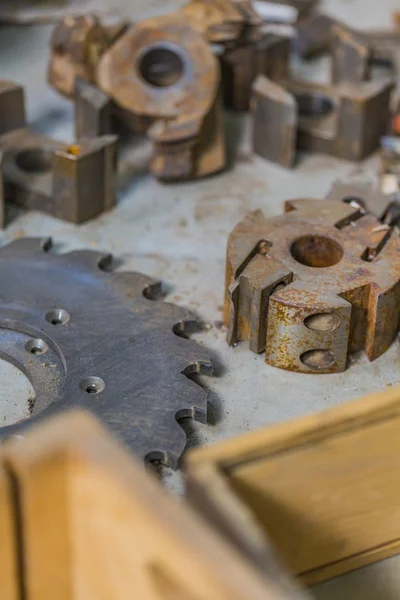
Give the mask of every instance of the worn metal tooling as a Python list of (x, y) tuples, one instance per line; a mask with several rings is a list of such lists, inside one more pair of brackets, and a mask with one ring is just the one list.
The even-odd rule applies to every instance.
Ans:
[(285, 215), (267, 219), (260, 210), (253, 212), (236, 226), (229, 238), (227, 249), (225, 320), (228, 330), (228, 344), (247, 339), (252, 352), (265, 352), (265, 361), (271, 365), (289, 370), (307, 373), (331, 373), (345, 370), (349, 354), (364, 350), (370, 361), (378, 357), (392, 344), (399, 328), (400, 316), (400, 242), (398, 229), (383, 222), (365, 210), (363, 200), (358, 197), (358, 187), (338, 202), (338, 187), (330, 200), (304, 199), (286, 202)]
[(390, 104), (395, 85), (392, 78), (383, 78), (378, 80), (355, 83), (345, 81), (335, 85), (320, 85), (302, 81), (287, 80), (280, 82), (274, 82), (263, 76), (259, 76), (254, 83), (253, 88), (254, 95), (253, 102), (254, 119), (253, 134), (253, 148), (255, 153), (268, 160), (290, 167), (294, 163), (297, 149), (328, 154), (349, 160), (361, 160), (375, 150), (386, 130), (390, 115)]
[(325, 198), (343, 203), (343, 199), (362, 212), (374, 215), (382, 224), (391, 226), (399, 224), (400, 214), (400, 204), (396, 193), (387, 193), (379, 189), (369, 182), (365, 181), (361, 182), (352, 180), (352, 182), (348, 183), (341, 181), (335, 181)]
[(211, 374), (212, 367), (208, 353), (203, 348), (183, 336), (196, 324), (193, 315), (184, 309), (157, 299), (161, 292), (159, 283), (139, 273), (104, 271), (112, 257), (89, 250), (80, 250), (57, 255), (50, 252), (51, 239), (23, 238), (0, 248), (0, 276), (3, 283), (0, 299), (0, 355), (21, 369), (31, 381), (36, 396), (30, 420), (0, 429), (0, 437), (21, 433), (31, 422), (74, 405), (91, 410), (107, 424), (129, 447), (145, 460), (158, 460), (175, 468), (185, 445), (185, 434), (176, 419), (192, 417), (202, 422), (206, 420), (206, 392), (186, 376), (195, 373)]
[(113, 207), (116, 201), (116, 193), (115, 188), (117, 140), (113, 135), (80, 140), (79, 144), (68, 145), (34, 132), (26, 126), (23, 88), (9, 81), (0, 81), (0, 133), (1, 173), (5, 187), (5, 195), (24, 208), (41, 210), (59, 218), (78, 223), (88, 220)]
[(260, 75), (264, 75), (273, 80), (280, 80), (286, 77), (288, 73), (290, 42), (289, 38), (269, 33), (264, 34), (260, 33), (257, 39), (239, 44), (234, 44), (233, 48), (228, 47), (221, 57), (223, 81), (224, 103), (229, 108), (240, 111), (248, 111), (251, 105), (252, 87), (254, 80)]
[(332, 82), (336, 83), (345, 81), (356, 82), (362, 82), (378, 76), (386, 75), (396, 77), (400, 72), (400, 36), (398, 32), (361, 32), (352, 30), (342, 25), (335, 25), (332, 30), (330, 50), (332, 58)]
[[(52, 50), (49, 69), (49, 80), (60, 92), (68, 96), (76, 95), (78, 104), (84, 103), (86, 112), (90, 110), (95, 114), (88, 122), (105, 122), (96, 117), (100, 111), (116, 109), (120, 119), (133, 130), (147, 133), (153, 144), (153, 155), (150, 167), (152, 173), (162, 181), (202, 177), (220, 171), (225, 165), (225, 151), (222, 128), (219, 95), (220, 73), (218, 61), (212, 52), (205, 36), (192, 25), (190, 19), (182, 12), (178, 12), (146, 20), (130, 26), (125, 24), (108, 31), (94, 18), (66, 20), (57, 27), (52, 37)], [(77, 123), (80, 136), (88, 133), (84, 120), (77, 116)], [(102, 95), (93, 97), (96, 87)], [(85, 85), (85, 81), (93, 87), (92, 91)], [(76, 80), (79, 76), (81, 84), (77, 87)], [(89, 134), (94, 129), (90, 125)], [(94, 45), (95, 52), (90, 52)]]
[[(395, 29), (369, 30), (361, 31), (353, 29), (335, 19), (320, 13), (315, 13), (299, 22), (297, 26), (297, 34), (293, 41), (293, 47), (295, 52), (304, 58), (308, 58), (326, 52), (331, 53), (333, 66), (333, 83), (341, 80), (360, 81), (370, 78), (374, 67), (383, 68), (387, 74), (395, 75), (400, 72), (400, 31)], [(353, 79), (348, 79), (351, 75), (353, 69), (354, 75)]]
[(229, 108), (240, 111), (249, 111), (250, 105), (252, 83), (259, 74), (264, 74), (273, 80), (285, 78), (288, 72), (290, 40), (287, 36), (272, 33), (266, 28), (263, 16), (258, 13), (251, 2), (241, 1), (232, 4), (242, 17), (241, 28), (234, 38), (224, 40), (224, 49), (220, 56), (222, 72), (222, 81), (224, 104)]
[(2, 0), (0, 8), (0, 23), (9, 24), (21, 24), (25, 25), (37, 23), (56, 22), (68, 15), (83, 15), (89, 12), (95, 12), (99, 14), (105, 14), (110, 11), (110, 7), (106, 0), (38, 0), (32, 2), (31, 0)]
[(325, 51), (329, 50), (333, 36), (333, 29), (338, 23), (338, 21), (329, 16), (318, 12), (316, 12), (299, 21), (296, 27), (297, 33), (292, 42), (292, 46), (295, 52), (303, 58), (309, 58)]

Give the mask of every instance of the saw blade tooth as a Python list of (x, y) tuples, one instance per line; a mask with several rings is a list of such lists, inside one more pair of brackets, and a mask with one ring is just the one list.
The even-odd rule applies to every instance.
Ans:
[(199, 320), (193, 312), (188, 308), (173, 304), (168, 302), (164, 302), (163, 309), (163, 314), (169, 326), (177, 336), (184, 337), (193, 332), (199, 330)]
[(105, 270), (112, 264), (112, 254), (100, 252), (92, 250), (83, 249), (81, 250), (75, 250), (58, 255), (61, 261), (70, 263), (74, 265), (78, 265), (90, 269), (96, 269)]
[(187, 406), (181, 408), (176, 411), (175, 416), (176, 420), (178, 421), (183, 418), (191, 418), (201, 423), (205, 424), (207, 421), (207, 403), (208, 393), (200, 384), (185, 376), (185, 380), (180, 383), (180, 404), (187, 404)]
[(162, 296), (162, 289), (161, 282), (148, 276), (135, 272), (128, 271), (124, 272), (116, 272), (112, 273), (113, 281), (125, 286), (127, 290), (132, 292), (134, 296), (137, 292), (137, 290), (146, 298), (150, 300), (156, 300)]
[(185, 375), (194, 374), (212, 375), (213, 371), (213, 366), (209, 352), (201, 346), (201, 345), (190, 339), (174, 336), (177, 338), (171, 341), (171, 353), (181, 365), (179, 371)]
[(211, 376), (213, 373), (213, 365), (211, 360), (199, 359), (195, 359), (188, 364), (181, 372), (185, 375), (194, 374), (194, 373), (199, 374)]
[(173, 430), (173, 434), (168, 442), (161, 443), (159, 448), (150, 445), (144, 456), (145, 463), (157, 461), (161, 463), (162, 465), (176, 470), (179, 466), (179, 462), (187, 444), (187, 437), (185, 432), (174, 416), (171, 415), (172, 418), (168, 428)]
[(51, 237), (24, 237), (12, 241), (0, 248), (0, 258), (17, 258), (21, 256), (28, 256), (34, 254), (42, 254), (49, 251), (53, 245), (53, 241)]

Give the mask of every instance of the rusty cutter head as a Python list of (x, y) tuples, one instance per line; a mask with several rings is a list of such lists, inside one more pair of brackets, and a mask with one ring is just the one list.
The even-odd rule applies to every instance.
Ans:
[(67, 17), (55, 27), (51, 40), (51, 54), (48, 72), (49, 82), (61, 93), (67, 97), (73, 97), (75, 78), (79, 77), (90, 82), (94, 82), (96, 70), (100, 57), (111, 43), (106, 30), (94, 15), (75, 17)]
[(113, 45), (102, 57), (97, 72), (97, 85), (111, 97), (118, 106), (141, 120), (147, 119), (152, 123), (149, 133), (154, 145), (153, 161), (151, 167), (154, 174), (161, 179), (178, 179), (208, 174), (220, 170), (224, 165), (225, 159), (219, 115), (218, 94), (220, 76), (218, 63), (203, 36), (192, 28), (186, 18), (178, 13), (141, 21), (134, 26)]
[(390, 346), (399, 328), (400, 312), (400, 242), (398, 228), (383, 224), (350, 196), (342, 201), (307, 199), (286, 202), (286, 215), (267, 219), (260, 210), (252, 213), (236, 226), (229, 238), (227, 250), (227, 269), (225, 311), (225, 320), (229, 329), (228, 341), (248, 340), (250, 349), (256, 352), (265, 351), (266, 362), (280, 368), (307, 373), (331, 373), (345, 370), (349, 353), (364, 350), (370, 360), (377, 358)]

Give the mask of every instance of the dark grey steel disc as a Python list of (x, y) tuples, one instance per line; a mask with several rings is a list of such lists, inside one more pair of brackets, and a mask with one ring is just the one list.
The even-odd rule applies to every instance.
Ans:
[(23, 238), (0, 248), (0, 356), (16, 365), (31, 380), (36, 396), (31, 419), (12, 426), (0, 428), (0, 437), (21, 433), (24, 427), (48, 414), (73, 406), (79, 406), (91, 410), (143, 459), (157, 459), (175, 468), (187, 440), (176, 419), (190, 417), (206, 422), (206, 392), (185, 376), (191, 373), (212, 373), (212, 366), (208, 354), (201, 346), (182, 336), (195, 321), (190, 313), (180, 307), (155, 299), (160, 290), (160, 284), (141, 274), (128, 272), (114, 273), (103, 270), (112, 257), (92, 251), (75, 251), (60, 255), (49, 253), (51, 239)]

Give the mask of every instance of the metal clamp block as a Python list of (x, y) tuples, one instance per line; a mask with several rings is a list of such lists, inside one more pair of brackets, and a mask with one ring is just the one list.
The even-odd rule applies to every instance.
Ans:
[[(288, 80), (279, 83), (272, 82), (265, 77), (259, 76), (253, 86), (254, 96), (253, 100), (254, 122), (253, 144), (254, 152), (266, 159), (290, 167), (295, 159), (296, 147), (310, 152), (324, 153), (348, 160), (360, 160), (372, 153), (379, 144), (380, 137), (385, 133), (389, 117), (391, 96), (395, 86), (392, 78), (354, 84), (346, 82), (337, 85), (323, 86), (306, 82)], [(282, 143), (276, 145), (276, 139), (282, 138)]]
[[(116, 199), (115, 191), (117, 140), (116, 136), (105, 136), (92, 139), (81, 139), (79, 144), (69, 145), (36, 133), (25, 126), (25, 119), (22, 89), (9, 82), (0, 82), (0, 105), (1, 113), (0, 124), (4, 123), (0, 130), (1, 171), (5, 186), (6, 196), (26, 208), (44, 211), (56, 217), (76, 223), (80, 223), (96, 216), (114, 206)], [(10, 127), (16, 125), (15, 129)]]

